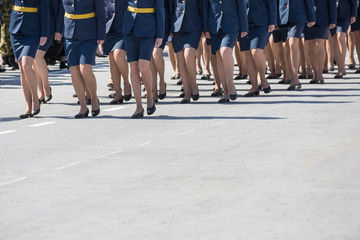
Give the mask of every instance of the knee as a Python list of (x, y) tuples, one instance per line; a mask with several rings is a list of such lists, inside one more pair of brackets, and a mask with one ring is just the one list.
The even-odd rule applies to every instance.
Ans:
[(22, 69), (26, 72), (34, 70), (33, 69), (33, 62), (27, 61), (22, 61), (22, 63), (20, 65)]
[(256, 49), (252, 49), (251, 52), (252, 56), (254, 57), (258, 57), (263, 55), (263, 50), (262, 49), (254, 48)]
[(224, 47), (226, 48), (222, 48), (220, 51), (222, 58), (227, 58), (232, 57), (232, 49), (228, 47)]
[(163, 60), (163, 56), (161, 51), (155, 51), (153, 55), (153, 58), (155, 62), (159, 62), (159, 61)]
[(91, 65), (89, 65), (81, 64), (79, 68), (81, 75), (85, 76), (86, 75), (90, 73), (91, 71), (92, 73), (92, 69)]
[(149, 63), (141, 61), (139, 61), (138, 66), (139, 71), (143, 73), (144, 72), (149, 71), (150, 68)]

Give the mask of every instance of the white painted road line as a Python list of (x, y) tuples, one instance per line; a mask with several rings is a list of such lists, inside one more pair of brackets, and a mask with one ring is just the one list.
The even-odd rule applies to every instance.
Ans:
[(1, 186), (13, 183), (21, 181), (27, 179), (27, 177), (22, 177), (24, 178), (21, 178), (10, 181), (2, 183), (0, 183), (0, 187)]
[(122, 150), (114, 152), (107, 154), (103, 154), (105, 155), (98, 156), (98, 158), (102, 158), (112, 155), (117, 154), (122, 152)]
[(188, 134), (193, 132), (196, 130), (192, 130), (190, 131), (182, 132), (175, 135), (179, 135), (177, 136)]
[(111, 108), (103, 110), (103, 111), (108, 112), (116, 111), (119, 110), (127, 108), (125, 107), (113, 107), (115, 108)]
[(76, 162), (74, 163), (60, 167), (55, 170), (62, 170), (62, 169), (70, 167), (76, 165), (80, 164), (80, 162)]
[(271, 108), (270, 107), (271, 110), (285, 106), (283, 105), (277, 105)]
[(152, 142), (148, 141), (150, 142), (146, 142), (138, 145), (140, 147), (150, 144)]
[(17, 130), (8, 130), (0, 132), (0, 135), (3, 135), (15, 132), (17, 132)]
[(54, 124), (57, 122), (44, 122), (36, 124), (35, 124), (28, 126), (31, 127), (40, 127), (48, 125)]
[(216, 126), (224, 124), (228, 122), (229, 121), (224, 121), (216, 123), (215, 123), (210, 126)]

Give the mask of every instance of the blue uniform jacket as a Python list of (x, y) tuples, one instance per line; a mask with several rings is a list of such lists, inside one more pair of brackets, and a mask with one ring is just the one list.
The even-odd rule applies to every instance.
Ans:
[[(58, 29), (57, 26), (62, 26), (62, 24), (58, 22), (61, 19), (58, 19), (58, 16), (60, 8), (61, 0), (50, 0), (49, 3), (50, 3), (49, 6), (50, 11), (49, 12), (49, 35), (53, 35)], [(61, 30), (58, 31), (61, 33)]]
[[(203, 5), (202, 0), (169, 0), (170, 14), (171, 23), (170, 32), (178, 32), (181, 30), (187, 32), (203, 31), (204, 29), (202, 17), (203, 11)], [(222, 0), (227, 1), (229, 0)]]
[(127, 2), (127, 6), (138, 8), (155, 8), (155, 13), (134, 13), (127, 10), (125, 11), (123, 28), (123, 32), (125, 35), (130, 33), (133, 29), (135, 35), (141, 37), (149, 37), (164, 38), (165, 19), (164, 0), (123, 0)]
[[(60, 14), (59, 16), (64, 18), (64, 37), (68, 39), (87, 40), (93, 39), (100, 40), (105, 40), (106, 34), (106, 17), (105, 0), (62, 0), (62, 4), (60, 7)], [(96, 13), (96, 17), (85, 19), (71, 19), (64, 16), (64, 11), (70, 14), (86, 14), (94, 12)]]
[(118, 33), (122, 33), (123, 29), (123, 26), (124, 14), (126, 10), (126, 2), (122, 0), (120, 1), (110, 0), (106, 0), (106, 33), (108, 33), (113, 23), (114, 25), (115, 31)]
[(248, 14), (249, 22), (251, 22), (258, 26), (263, 26), (276, 25), (277, 19), (277, 4), (276, 0), (247, 0)]
[(289, 23), (292, 24), (305, 24), (309, 22), (314, 22), (316, 21), (315, 16), (314, 5), (314, 1), (312, 0), (279, 0), (279, 8), (280, 24), (284, 25)]
[(220, 28), (221, 28), (223, 32), (227, 33), (244, 32), (248, 32), (248, 21), (247, 23), (245, 4), (244, 0), (221, 0), (223, 1), (215, 0), (203, 0), (203, 15), (204, 31), (206, 32), (215, 33), (219, 32)]
[(358, 16), (357, 15), (357, 0), (337, 0), (337, 19), (340, 20), (349, 18)]
[(316, 21), (318, 25), (323, 25), (336, 24), (337, 20), (336, 0), (315, 0), (314, 4), (315, 6)]
[(27, 7), (38, 8), (38, 13), (24, 12), (20, 12), (13, 10), (11, 14), (11, 18), (9, 28), (9, 32), (12, 34), (16, 34), (20, 32), (25, 35), (39, 35), (42, 37), (47, 37), (49, 33), (49, 7), (48, 0), (13, 0), (13, 6)]
[(170, 15), (170, 10), (169, 1), (171, 0), (164, 0), (165, 16), (165, 32), (169, 33), (170, 31), (171, 22)]

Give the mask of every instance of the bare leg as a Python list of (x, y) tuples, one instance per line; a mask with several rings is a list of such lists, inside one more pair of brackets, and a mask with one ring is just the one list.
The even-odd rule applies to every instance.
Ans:
[(95, 111), (99, 109), (99, 105), (97, 93), (97, 84), (96, 79), (94, 73), (93, 75), (92, 65), (88, 64), (80, 64), (80, 71), (86, 86), (90, 94), (92, 109), (92, 111)]
[(333, 36), (334, 45), (335, 55), (336, 62), (338, 66), (338, 75), (345, 73), (345, 66), (346, 48), (346, 39), (345, 41), (346, 34), (342, 32), (340, 32)]
[(159, 48), (154, 48), (153, 55), (154, 62), (158, 75), (159, 73), (160, 83), (160, 94), (162, 94), (166, 93), (166, 85), (164, 77), (165, 68), (165, 64), (163, 56), (163, 49)]
[(228, 47), (222, 47), (220, 50), (220, 52), (223, 64), (224, 64), (224, 71), (225, 73), (224, 78), (226, 78), (227, 88), (229, 94), (232, 95), (236, 95), (236, 90), (233, 79), (234, 65), (233, 53), (233, 49)]
[(136, 101), (136, 109), (135, 113), (139, 113), (143, 111), (141, 95), (141, 90), (140, 73), (138, 63), (138, 61), (134, 61), (136, 62), (130, 62), (130, 70), (131, 80), (133, 91), (134, 96)]
[[(151, 88), (152, 90), (154, 99), (158, 99), (158, 93), (157, 89), (158, 91), (157, 84), (157, 70), (155, 65), (154, 54), (153, 52), (153, 54), (150, 64), (150, 69), (152, 77), (152, 88)], [(154, 52), (155, 51), (156, 48), (154, 48)], [(145, 90), (148, 91), (148, 89)]]
[(327, 67), (329, 70), (334, 69), (334, 57), (333, 40), (333, 36), (332, 38), (330, 32), (329, 35), (328, 41), (326, 41), (326, 45), (327, 59)]
[(305, 38), (302, 38), (304, 49), (305, 64), (306, 68), (306, 73), (307, 77), (313, 75), (313, 74), (311, 66), (309, 55), (309, 50), (308, 50), (309, 48), (308, 43), (309, 45), (308, 41), (305, 41)]
[(174, 73), (174, 75), (178, 74), (177, 61), (175, 55), (173, 45), (171, 40), (168, 44), (168, 52), (170, 60)]
[(235, 47), (235, 51), (234, 49), (237, 64), (239, 71), (238, 77), (240, 77), (242, 75), (240, 67), (241, 65), (240, 49), (239, 43), (240, 42), (236, 41)]
[(274, 77), (275, 75), (275, 62), (273, 53), (270, 42), (273, 38), (271, 34), (269, 40), (265, 48), (265, 54), (266, 60), (268, 63), (270, 69), (270, 73), (269, 76)]
[(79, 65), (75, 66), (70, 67), (71, 75), (73, 86), (80, 103), (80, 107), (81, 106), (79, 114), (84, 114), (87, 110), (86, 100), (85, 93), (86, 89), (85, 82), (81, 74)]
[(185, 59), (188, 76), (191, 93), (192, 95), (196, 95), (200, 93), (199, 92), (196, 81), (196, 69), (195, 56), (196, 50), (193, 48), (185, 48), (184, 51), (184, 59)]
[(152, 76), (150, 69), (150, 61), (142, 59), (140, 59), (138, 63), (139, 69), (141, 73), (142, 79), (142, 80), (147, 91), (147, 107), (150, 108), (151, 108), (154, 104), (153, 92), (151, 91), (152, 87), (152, 81), (153, 83)]
[(243, 53), (246, 55), (247, 65), (249, 76), (252, 86), (252, 87), (249, 92), (252, 93), (258, 90), (259, 85), (258, 87), (257, 73), (255, 63), (250, 50), (246, 51)]
[(288, 41), (289, 45), (290, 55), (290, 71), (292, 78), (292, 80), (291, 85), (298, 84), (300, 83), (298, 77), (298, 71), (300, 63), (300, 52), (298, 47), (299, 45), (299, 39), (294, 37), (291, 37)]
[(115, 49), (114, 52), (114, 58), (117, 66), (124, 81), (124, 95), (131, 95), (131, 86), (129, 80), (129, 69), (128, 64), (126, 60), (126, 51), (125, 51), (121, 49)]
[[(360, 31), (355, 31), (354, 33), (353, 31), (355, 38), (356, 46), (356, 50), (358, 57), (358, 61), (360, 64)], [(360, 65), (359, 68), (357, 69), (360, 69)]]
[(195, 54), (196, 60), (196, 73), (200, 73), (199, 74), (203, 72), (201, 62), (202, 52), (203, 50), (202, 45), (202, 41), (200, 41), (197, 49)]
[(349, 27), (347, 34), (347, 38), (346, 36), (347, 42), (347, 46), (349, 54), (348, 61), (348, 65), (355, 65), (356, 61), (355, 63), (354, 53), (356, 38), (355, 40), (355, 35), (352, 31), (351, 33), (351, 27)]
[(221, 80), (218, 70), (217, 64), (217, 60), (216, 55), (211, 55), (211, 63), (213, 71), (214, 79), (215, 83), (215, 87), (214, 92), (219, 90), (221, 87)]
[(27, 82), (24, 67), (23, 69), (22, 60), (24, 58), (21, 58), (18, 63), (20, 69), (21, 77), (22, 78), (20, 78), (23, 91), (26, 102), (27, 107), (24, 113), (25, 114), (30, 114), (32, 110), (32, 96), (31, 91)]
[(268, 81), (267, 81), (265, 76), (266, 66), (266, 61), (265, 57), (264, 50), (260, 49), (251, 49), (251, 53), (255, 64), (256, 70), (258, 72), (261, 82), (263, 88), (268, 88), (269, 86)]
[(34, 62), (36, 64), (34, 65), (36, 70), (37, 76), (40, 81), (38, 82), (42, 85), (39, 85), (40, 95), (40, 99), (43, 99), (45, 94), (45, 96), (49, 96), (51, 95), (51, 91), (49, 83), (48, 72), (48, 70), (46, 62), (44, 58), (46, 52), (41, 50), (38, 50), (36, 54)]
[(123, 98), (121, 86), (121, 74), (115, 61), (114, 56), (114, 52), (111, 52), (108, 57), (109, 59), (110, 70), (111, 74), (111, 78), (113, 82), (114, 90), (116, 94), (114, 98), (114, 101), (118, 101)]
[(204, 74), (207, 75), (211, 75), (210, 67), (211, 51), (211, 46), (206, 44), (206, 39), (205, 37), (201, 39), (202, 43), (203, 50), (202, 51), (202, 55), (204, 63)]
[(181, 51), (177, 53), (178, 57), (179, 68), (183, 86), (184, 88), (184, 99), (182, 100), (189, 100), (191, 96), (191, 89), (189, 76), (184, 55), (184, 50)]
[[(22, 77), (22, 79), (23, 83), (25, 79), (27, 84), (24, 84), (23, 87), (25, 98), (27, 101), (31, 98), (32, 104), (32, 110), (36, 110), (40, 108), (40, 105), (37, 90), (37, 78), (35, 73), (32, 67), (33, 65), (34, 59), (31, 57), (27, 56), (23, 56), (20, 60), (19, 62), (23, 70), (24, 76), (26, 77)], [(29, 106), (29, 103), (26, 104)], [(29, 93), (30, 95), (31, 97), (29, 97)]]

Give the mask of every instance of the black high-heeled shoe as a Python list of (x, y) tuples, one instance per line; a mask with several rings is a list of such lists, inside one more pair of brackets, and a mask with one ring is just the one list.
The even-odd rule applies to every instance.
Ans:
[(124, 95), (124, 100), (127, 101), (131, 100), (132, 96), (131, 94), (127, 95)]
[(77, 114), (74, 116), (76, 119), (88, 117), (89, 114), (89, 110), (88, 107), (85, 113), (81, 113)]
[(50, 86), (50, 95), (49, 96), (45, 96), (45, 103), (49, 102), (52, 98), (52, 89)]
[(236, 100), (237, 98), (237, 93), (233, 94), (230, 94), (229, 96), (231, 100)]
[(155, 102), (152, 107), (148, 108), (147, 109), (147, 113), (148, 115), (152, 115), (156, 110)]
[(211, 95), (212, 97), (217, 96), (222, 96), (223, 95), (222, 90), (222, 88), (220, 88), (216, 90), (214, 89), (212, 94)]
[(263, 88), (264, 93), (267, 94), (271, 92), (271, 89), (270, 84), (267, 88)]
[(257, 90), (253, 92), (249, 92), (244, 95), (244, 97), (250, 97), (259, 96), (260, 94), (259, 95), (259, 90)]
[(190, 99), (186, 100), (188, 99), (182, 99), (180, 103), (182, 104), (186, 104), (190, 103)]
[(192, 94), (192, 98), (194, 102), (195, 101), (199, 100), (199, 96), (200, 98), (199, 94), (194, 94), (196, 95)]
[(123, 98), (118, 99), (120, 100), (114, 100), (116, 99), (113, 100), (109, 103), (110, 105), (121, 104), (123, 103)]
[(33, 110), (31, 114), (31, 116), (35, 116), (39, 114), (40, 112), (40, 106), (39, 109)]
[(27, 113), (29, 114), (22, 114), (18, 117), (21, 119), (25, 119), (31, 117), (32, 117), (31, 113)]
[(99, 115), (100, 113), (100, 102), (98, 98), (98, 102), (99, 108), (98, 110), (92, 110), (92, 116), (95, 117)]
[(162, 100), (166, 97), (166, 92), (167, 86), (165, 82), (165, 93), (162, 94), (161, 92), (159, 95), (159, 99)]
[(218, 100), (218, 103), (225, 103), (231, 101), (227, 98), (222, 98)]
[(40, 104), (46, 104), (46, 103), (45, 99), (39, 99)]
[(185, 93), (183, 92), (178, 96), (180, 97), (184, 97), (185, 95)]
[(144, 117), (144, 110), (141, 110), (143, 111), (139, 113), (135, 113), (130, 117), (133, 119), (138, 119)]

